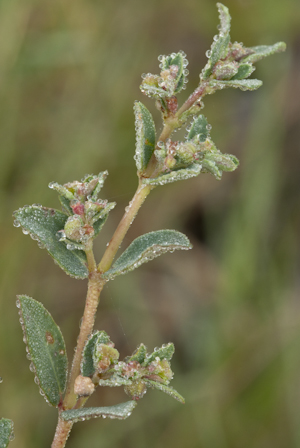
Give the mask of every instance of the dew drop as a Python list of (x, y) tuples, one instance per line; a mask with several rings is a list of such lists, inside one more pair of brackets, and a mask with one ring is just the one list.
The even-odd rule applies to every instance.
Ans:
[(20, 227), (21, 225), (19, 221), (15, 219), (13, 223), (14, 227)]
[(210, 58), (211, 54), (211, 50), (207, 50), (205, 54), (207, 58)]

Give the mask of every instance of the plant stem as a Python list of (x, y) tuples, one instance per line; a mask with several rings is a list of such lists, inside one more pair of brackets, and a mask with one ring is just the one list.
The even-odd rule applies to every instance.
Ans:
[(205, 91), (207, 87), (207, 83), (202, 83), (189, 97), (177, 112), (176, 115), (180, 120), (180, 116), (186, 111), (198, 100), (205, 94)]
[(59, 418), (53, 442), (52, 443), (51, 448), (62, 448), (64, 447), (72, 427), (73, 423), (64, 421)]
[(83, 351), (86, 341), (92, 332), (99, 300), (100, 293), (106, 281), (102, 279), (98, 270), (90, 273), (89, 277), (88, 288), (84, 312), (81, 323), (80, 331), (74, 356), (69, 380), (67, 390), (63, 404), (63, 409), (72, 409), (75, 405), (77, 401), (77, 396), (74, 392), (74, 384), (77, 377), (80, 373), (80, 365)]
[(117, 252), (126, 234), (138, 211), (141, 206), (150, 192), (154, 187), (147, 185), (143, 185), (140, 183), (134, 196), (132, 200), (126, 208), (123, 216), (112, 238), (109, 243), (103, 256), (101, 261), (98, 266), (98, 270), (102, 273), (106, 272), (110, 267)]
[[(202, 83), (198, 87), (189, 97), (181, 107), (176, 113), (176, 114), (165, 119), (163, 129), (157, 141), (158, 142), (160, 141), (165, 142), (171, 135), (173, 131), (177, 128), (181, 126), (180, 118), (182, 118), (182, 114), (192, 107), (196, 101), (200, 100), (201, 97), (204, 96), (207, 87), (207, 83)], [(146, 170), (143, 176), (147, 178), (151, 177), (155, 177), (158, 173), (159, 168), (157, 162), (156, 158), (154, 153), (153, 153), (149, 162)], [(155, 147), (158, 149), (158, 146)]]
[[(100, 295), (106, 280), (102, 279), (101, 274), (109, 269), (116, 253), (126, 234), (139, 209), (150, 192), (154, 187), (146, 185), (140, 183), (136, 192), (125, 212), (97, 268), (92, 249), (92, 242), (86, 249), (87, 262), (90, 274), (89, 275), (88, 288), (85, 307), (72, 365), (71, 371), (65, 396), (61, 409), (64, 410), (80, 407), (84, 404), (86, 400), (81, 400), (79, 404), (77, 395), (74, 392), (74, 384), (77, 377), (80, 373), (80, 365), (83, 351), (86, 341), (93, 330), (94, 323)], [(64, 448), (73, 423), (64, 421), (59, 418), (53, 442), (50, 448)]]

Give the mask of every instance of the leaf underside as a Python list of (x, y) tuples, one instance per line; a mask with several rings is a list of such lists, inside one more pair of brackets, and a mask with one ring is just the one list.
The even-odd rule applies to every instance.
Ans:
[(68, 363), (66, 353), (66, 349), (63, 337), (59, 328), (55, 323), (52, 317), (42, 304), (27, 296), (22, 295), (18, 297), (17, 305), (19, 309), (20, 319), (24, 335), (26, 341), (28, 357), (31, 361), (31, 369), (35, 374), (35, 381), (39, 386), (41, 393), (51, 405), (57, 407), (65, 391), (67, 378), (67, 373)]
[(252, 91), (257, 89), (262, 86), (263, 82), (261, 80), (253, 79), (244, 79), (240, 80), (233, 80), (223, 81), (217, 80), (211, 81), (209, 82), (210, 86), (214, 87), (218, 89), (229, 88), (229, 87), (238, 88), (244, 91), (248, 90)]
[(123, 420), (130, 416), (133, 410), (137, 404), (135, 401), (127, 401), (129, 402), (122, 403), (118, 405), (105, 407), (96, 407), (77, 409), (65, 411), (61, 412), (61, 419), (65, 421), (70, 421), (74, 422), (83, 421), (93, 418), (97, 418), (101, 417), (106, 418), (119, 419)]
[(0, 448), (6, 448), (11, 440), (14, 438), (13, 433), (13, 422), (9, 419), (3, 418), (1, 419), (0, 420)]
[(153, 119), (151, 114), (147, 108), (140, 102), (136, 101), (134, 107), (135, 118), (136, 132), (136, 149), (134, 158), (135, 158), (137, 168), (139, 172), (145, 170), (149, 162), (155, 148), (155, 127)]
[(183, 234), (174, 230), (161, 230), (159, 231), (151, 232), (136, 238), (117, 260), (109, 270), (103, 274), (104, 278), (112, 279), (118, 275), (124, 274), (138, 267), (142, 264), (157, 257), (162, 254), (167, 252), (171, 252), (177, 249), (187, 250), (192, 247), (190, 242), (187, 237)]
[(183, 180), (191, 178), (199, 175), (201, 171), (201, 165), (194, 163), (186, 168), (180, 169), (163, 174), (162, 174), (155, 178), (143, 178), (143, 184), (152, 185), (156, 186), (174, 182), (179, 180)]
[(84, 252), (77, 250), (69, 250), (64, 243), (59, 241), (56, 235), (58, 231), (63, 229), (68, 216), (60, 211), (39, 206), (26, 206), (14, 212), (14, 216), (26, 232), (30, 233), (32, 237), (40, 242), (47, 250), (49, 254), (53, 257), (55, 261), (65, 272), (71, 276), (80, 279), (88, 278), (88, 270), (86, 264), (86, 258)]

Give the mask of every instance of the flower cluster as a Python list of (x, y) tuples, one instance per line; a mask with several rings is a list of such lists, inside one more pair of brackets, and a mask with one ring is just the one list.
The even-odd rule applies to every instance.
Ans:
[(108, 335), (103, 331), (94, 333), (88, 341), (85, 348), (81, 369), (81, 374), (77, 381), (81, 384), (86, 377), (90, 378), (94, 385), (108, 386), (112, 387), (119, 386), (124, 386), (124, 390), (133, 400), (137, 400), (143, 397), (149, 387), (158, 389), (172, 396), (183, 403), (184, 400), (169, 384), (173, 376), (170, 363), (172, 357), (174, 353), (174, 345), (170, 343), (154, 349), (153, 353), (147, 353), (147, 349), (145, 345), (141, 344), (132, 355), (128, 357), (123, 361), (119, 361), (119, 353), (115, 348)]
[(49, 187), (55, 190), (60, 194), (59, 198), (64, 212), (69, 216), (65, 223), (64, 229), (58, 232), (59, 241), (63, 241), (67, 244), (67, 248), (71, 250), (76, 249), (80, 249), (84, 250), (89, 240), (93, 238), (98, 234), (107, 218), (109, 212), (115, 205), (115, 203), (110, 203), (106, 200), (98, 199), (98, 195), (104, 183), (107, 173), (106, 171), (101, 173), (97, 176), (93, 175), (87, 175), (80, 181), (71, 182), (63, 185), (53, 182), (49, 184)]

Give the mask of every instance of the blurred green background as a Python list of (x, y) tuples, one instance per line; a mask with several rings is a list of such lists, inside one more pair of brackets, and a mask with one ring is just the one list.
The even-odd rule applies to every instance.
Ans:
[[(71, 448), (166, 448), (300, 448), (300, 280), (299, 276), (300, 56), (300, 2), (296, 0), (227, 0), (232, 19), (232, 40), (242, 41), (248, 46), (286, 41), (287, 52), (260, 62), (254, 76), (264, 81), (264, 86), (256, 92), (224, 91), (205, 99), (205, 114), (212, 125), (212, 137), (222, 151), (234, 154), (241, 160), (237, 172), (224, 174), (221, 183), (208, 175), (158, 188), (153, 191), (127, 235), (124, 247), (141, 233), (164, 228), (173, 228), (187, 233), (194, 246), (192, 251), (166, 255), (107, 285), (103, 294), (96, 327), (107, 331), (124, 357), (142, 341), (150, 348), (173, 340), (176, 348), (173, 364), (175, 375), (173, 386), (187, 398), (184, 406), (157, 391), (149, 391), (128, 421), (93, 420), (75, 425), (67, 445)], [(157, 128), (162, 126), (153, 102), (139, 92), (140, 74), (158, 71), (158, 55), (184, 50), (190, 62), (189, 88), (178, 98), (181, 103), (198, 83), (198, 75), (206, 61), (205, 52), (210, 46), (219, 19), (214, 1), (202, 0), (126, 0), (120, 1), (72, 0), (44, 2), (35, 0), (0, 0), (0, 226), (1, 263), (0, 310), (0, 374), (4, 380), (0, 388), (0, 416), (14, 419), (16, 436), (11, 448), (50, 448), (58, 414), (39, 395), (26, 356), (15, 304), (16, 293), (27, 294), (42, 302), (60, 326), (65, 337), (70, 359), (75, 344), (86, 291), (86, 282), (68, 278), (34, 242), (12, 226), (12, 211), (26, 204), (41, 203), (46, 206), (60, 207), (55, 193), (46, 187), (51, 180), (63, 183), (107, 169), (110, 173), (100, 197), (118, 201), (95, 247), (98, 261), (137, 185), (133, 158), (135, 139), (132, 105), (135, 99), (143, 101), (155, 116)], [(89, 401), (92, 406), (114, 404), (127, 399), (122, 390), (103, 388)]]

